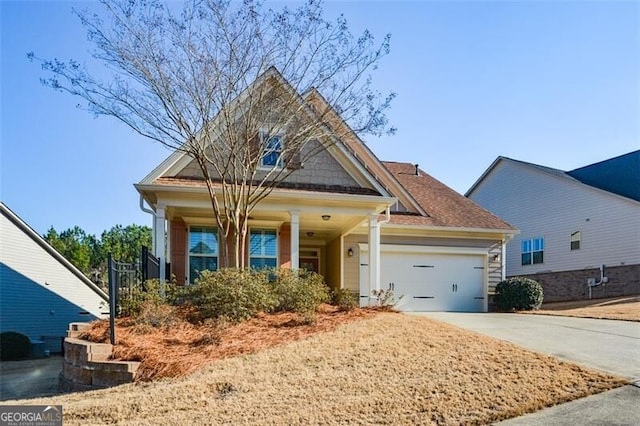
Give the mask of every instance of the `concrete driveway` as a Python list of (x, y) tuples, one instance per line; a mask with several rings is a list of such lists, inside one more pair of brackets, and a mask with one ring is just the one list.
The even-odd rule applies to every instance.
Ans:
[(640, 381), (640, 322), (606, 320), (553, 316), (497, 313), (470, 313), (436, 312), (420, 314), (489, 336), (512, 342), (523, 347), (624, 377), (633, 382)]
[(619, 425), (640, 425), (640, 411), (637, 406), (640, 399), (640, 323), (635, 322), (535, 315), (492, 313), (462, 313), (438, 312), (436, 313), (416, 313), (499, 339), (509, 341), (523, 347), (626, 378), (634, 384), (543, 410), (524, 416), (501, 422), (500, 425), (516, 426), (533, 425), (600, 425), (604, 424)]

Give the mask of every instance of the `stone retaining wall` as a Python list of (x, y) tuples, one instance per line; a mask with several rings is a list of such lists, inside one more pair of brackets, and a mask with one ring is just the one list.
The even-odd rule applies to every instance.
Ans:
[(100, 389), (133, 382), (140, 363), (131, 361), (111, 361), (112, 345), (101, 343), (94, 343), (76, 338), (90, 325), (83, 323), (70, 323), (68, 335), (64, 342), (64, 357), (63, 370), (60, 375), (59, 382), (59, 388), (64, 391), (82, 391)]
[[(589, 288), (587, 284), (587, 278), (600, 278), (600, 272), (598, 268), (580, 270), (532, 274), (524, 276), (537, 281), (542, 285), (544, 293), (544, 302), (583, 300), (589, 299)], [(609, 279), (608, 283), (592, 288), (592, 298), (616, 297), (640, 294), (640, 265), (624, 265), (618, 266), (606, 267), (605, 274)]]

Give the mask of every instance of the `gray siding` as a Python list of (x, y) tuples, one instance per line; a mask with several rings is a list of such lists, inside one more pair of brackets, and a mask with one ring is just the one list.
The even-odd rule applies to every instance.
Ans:
[(85, 284), (65, 266), (52, 256), (4, 215), (0, 215), (0, 233), (1, 237), (0, 254), (0, 331), (16, 331), (38, 340), (44, 337), (51, 337), (48, 349), (52, 351), (60, 350), (60, 340), (65, 334), (69, 322), (88, 321), (101, 317), (102, 312), (108, 312), (105, 300)]
[[(338, 185), (348, 187), (358, 187), (360, 186), (333, 156), (325, 148), (306, 161), (301, 169), (295, 171), (283, 181), (286, 183), (296, 184)], [(196, 162), (192, 162), (176, 175), (180, 177), (201, 177), (202, 174)], [(303, 149), (303, 158), (305, 153), (310, 151), (318, 146), (318, 141), (311, 141)], [(257, 179), (262, 179), (266, 173), (258, 170)], [(215, 171), (211, 168), (210, 172), (212, 176), (216, 175)]]
[[(553, 271), (566, 271), (597, 267), (603, 263), (610, 266), (640, 264), (640, 203), (593, 188), (573, 180), (547, 173), (530, 166), (507, 160), (501, 160), (470, 195), (471, 199), (522, 231), (507, 244), (507, 276), (522, 275)], [(543, 264), (521, 265), (521, 240), (544, 236), (545, 247)], [(580, 230), (582, 238), (580, 250), (570, 250), (570, 235)]]

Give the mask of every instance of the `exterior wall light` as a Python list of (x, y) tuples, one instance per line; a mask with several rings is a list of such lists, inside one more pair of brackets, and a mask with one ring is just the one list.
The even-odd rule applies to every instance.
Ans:
[(354, 255), (354, 252), (352, 248), (349, 248), (347, 252), (348, 256), (351, 257)]

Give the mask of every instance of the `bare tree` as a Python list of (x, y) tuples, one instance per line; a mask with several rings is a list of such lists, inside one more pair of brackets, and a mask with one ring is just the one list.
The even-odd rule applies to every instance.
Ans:
[[(370, 72), (375, 69), (379, 60), (389, 52), (389, 34), (378, 44), (367, 30), (359, 37), (353, 37), (343, 16), (332, 22), (324, 18), (321, 1), (311, 0), (295, 9), (267, 10), (261, 1), (247, 0), (239, 4), (223, 0), (189, 0), (177, 11), (176, 4), (150, 0), (102, 0), (105, 16), (76, 12), (95, 47), (91, 56), (108, 71), (105, 79), (75, 61), (43, 60), (30, 53), (29, 58), (40, 62), (49, 75), (42, 84), (81, 97), (92, 113), (114, 117), (140, 134), (173, 150), (184, 152), (196, 163), (208, 190), (217, 226), (221, 231), (221, 254), (236, 267), (243, 267), (249, 215), (261, 200), (312, 157), (352, 131), (358, 134), (380, 134), (393, 131), (388, 125), (385, 113), (394, 95), (383, 96), (372, 89)], [(230, 232), (233, 237), (231, 247), (227, 243)]]

